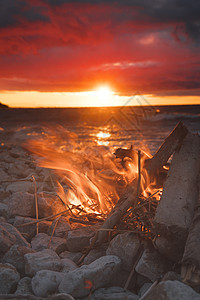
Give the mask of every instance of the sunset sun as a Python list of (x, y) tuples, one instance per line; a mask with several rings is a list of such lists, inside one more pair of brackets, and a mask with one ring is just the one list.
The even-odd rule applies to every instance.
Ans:
[(95, 92), (95, 94), (97, 102), (97, 106), (109, 106), (112, 99), (112, 97), (114, 94), (114, 93), (111, 89), (110, 87), (106, 86), (102, 86), (98, 88)]

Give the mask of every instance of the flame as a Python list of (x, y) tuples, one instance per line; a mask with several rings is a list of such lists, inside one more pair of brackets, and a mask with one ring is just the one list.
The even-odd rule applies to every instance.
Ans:
[[(125, 187), (135, 176), (136, 178), (137, 168), (130, 162), (128, 162), (125, 170), (122, 166), (119, 161), (114, 158), (111, 150), (100, 146), (96, 144), (92, 147), (79, 143), (77, 136), (63, 129), (59, 128), (55, 131), (51, 129), (42, 134), (42, 139), (29, 140), (28, 145), (28, 149), (36, 155), (36, 161), (38, 165), (47, 168), (51, 169), (58, 175), (57, 186), (57, 193), (65, 204), (71, 206), (79, 206), (83, 208), (85, 212), (89, 213), (104, 214), (108, 214), (119, 198), (119, 191)], [(105, 139), (110, 136), (110, 133), (101, 131), (96, 136), (101, 139)], [(122, 186), (121, 181), (125, 184)]]
[[(105, 140), (111, 136), (110, 132), (101, 130), (96, 135), (97, 141), (91, 148), (86, 144), (80, 142), (77, 135), (57, 126), (56, 131), (52, 129), (44, 130), (40, 139), (36, 138), (28, 141), (27, 148), (36, 155), (35, 158), (38, 165), (53, 170), (57, 176), (57, 194), (67, 206), (74, 209), (75, 214), (83, 210), (86, 213), (94, 213), (97, 215), (107, 215), (118, 200), (120, 196), (120, 194), (131, 181), (138, 176), (138, 168), (135, 159), (126, 158), (122, 166), (121, 160), (114, 157), (112, 149), (98, 145), (98, 141)], [(146, 159), (152, 156), (143, 150), (141, 161), (141, 190), (150, 183), (149, 175), (144, 170), (143, 166)], [(143, 194), (146, 198), (148, 193), (155, 191), (149, 186)]]

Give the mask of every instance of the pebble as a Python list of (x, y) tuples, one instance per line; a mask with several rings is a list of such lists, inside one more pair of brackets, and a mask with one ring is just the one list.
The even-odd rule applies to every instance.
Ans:
[(8, 192), (12, 192), (14, 194), (17, 192), (23, 192), (21, 193), (26, 192), (33, 193), (34, 191), (33, 183), (29, 181), (17, 181), (12, 183), (11, 183), (7, 185), (6, 191)]
[(43, 270), (48, 270), (57, 271), (59, 272), (62, 268), (62, 263), (60, 258), (59, 257), (53, 250), (49, 249), (47, 249), (34, 253), (29, 253), (24, 255), (25, 263), (25, 273), (26, 275), (31, 277), (35, 275), (38, 271)]
[(11, 234), (11, 235), (15, 236), (16, 241), (14, 242), (18, 245), (29, 247), (31, 247), (31, 246), (21, 234), (14, 226), (6, 222), (1, 222), (0, 224), (4, 229), (5, 230)]
[(120, 287), (111, 287), (109, 288), (101, 288), (96, 290), (93, 294), (91, 298), (91, 300), (126, 300), (138, 300), (139, 298), (138, 296), (132, 293), (131, 292)]
[(72, 271), (78, 268), (78, 267), (73, 261), (68, 258), (63, 258), (62, 260), (61, 258), (62, 266), (62, 272), (68, 273), (66, 272)]
[(86, 257), (84, 259), (83, 264), (89, 264), (96, 260), (97, 259), (101, 257), (106, 255), (106, 249), (107, 248), (103, 247), (98, 246), (100, 247), (95, 249), (90, 250), (90, 251)]
[(0, 252), (3, 253), (7, 252), (12, 245), (16, 242), (16, 238), (15, 235), (14, 235), (8, 231), (1, 225), (0, 226)]
[(39, 218), (49, 217), (50, 216), (61, 212), (65, 210), (66, 208), (59, 198), (54, 195), (51, 195), (47, 193), (43, 192), (39, 193), (38, 192), (38, 196)]
[(15, 295), (31, 295), (33, 294), (31, 282), (32, 279), (29, 277), (24, 277), (18, 282), (17, 289), (15, 292)]
[(0, 294), (7, 294), (15, 292), (17, 285), (20, 279), (20, 275), (17, 271), (15, 267), (9, 264), (1, 264), (0, 262)]
[(59, 292), (63, 292), (71, 294), (74, 297), (83, 297), (88, 295), (92, 289), (96, 289), (108, 285), (112, 280), (112, 279), (120, 269), (121, 261), (118, 257), (114, 256), (103, 256), (92, 263), (88, 265), (84, 265), (77, 269), (73, 271), (66, 273), (63, 278), (59, 286)]
[(8, 206), (6, 204), (2, 203), (0, 203), (0, 216), (5, 217), (6, 220), (8, 217)]
[(157, 299), (172, 300), (190, 300), (188, 299), (196, 300), (200, 300), (200, 294), (196, 293), (192, 288), (187, 285), (183, 284), (182, 282), (176, 281), (163, 281), (165, 282), (161, 282), (151, 290), (147, 296), (145, 296), (143, 300), (153, 300)]
[(127, 232), (122, 234), (118, 234), (117, 236), (112, 239), (106, 252), (107, 255), (114, 255), (119, 256), (122, 262), (122, 266), (125, 270), (129, 271), (131, 270), (140, 246), (140, 241), (139, 241), (137, 236), (131, 232)]
[(47, 297), (48, 295), (56, 292), (61, 281), (63, 277), (63, 273), (47, 270), (40, 270), (42, 271), (38, 271), (34, 277), (32, 279), (32, 283), (31, 281), (33, 293), (37, 296), (40, 297)]
[(82, 227), (75, 230), (71, 231), (68, 232), (67, 241), (67, 246), (69, 251), (72, 252), (80, 252), (86, 247), (90, 245), (90, 241), (91, 237), (93, 237), (95, 233), (95, 229), (97, 228), (90, 226), (86, 227)]
[(28, 247), (17, 245), (13, 245), (5, 254), (3, 258), (3, 262), (5, 263), (9, 263), (15, 267), (20, 274), (24, 276), (25, 272), (25, 264), (24, 255), (28, 253), (34, 253), (36, 252), (32, 249)]
[(143, 254), (135, 268), (136, 272), (144, 276), (153, 282), (158, 279), (168, 271), (172, 265), (164, 259), (163, 258), (158, 251), (153, 248), (146, 248), (143, 253)]
[(63, 237), (61, 238), (67, 237), (69, 229), (70, 231), (71, 229), (71, 227), (69, 223), (68, 222), (68, 218), (63, 216), (61, 216), (57, 222), (56, 218), (52, 223), (52, 224), (49, 229), (48, 234), (51, 235), (52, 235), (53, 230), (55, 229), (54, 234), (55, 237)]
[[(18, 226), (22, 224), (28, 223), (36, 221), (36, 219), (34, 218), (26, 217), (16, 216), (14, 220), (13, 226), (18, 227), (18, 228), (18, 229), (23, 236), (25, 236), (25, 237), (28, 242), (31, 242), (32, 238), (36, 235), (36, 223), (31, 225), (20, 227), (19, 227)], [(52, 222), (50, 221), (40, 221), (38, 224), (38, 231), (41, 233), (47, 233), (50, 225), (51, 225)]]
[[(66, 250), (67, 250), (67, 246), (66, 239), (58, 237), (51, 237), (44, 233), (39, 233), (32, 239), (31, 244), (33, 249), (37, 251), (40, 251), (48, 248), (54, 250), (58, 255)], [(50, 241), (51, 238), (51, 243)], [(50, 242), (50, 246), (49, 244)]]
[(75, 264), (79, 264), (78, 263), (83, 254), (80, 252), (73, 252), (65, 251), (59, 254), (59, 255), (61, 259), (64, 258), (68, 258), (72, 260)]
[(31, 217), (35, 217), (35, 208), (34, 195), (24, 191), (20, 191), (20, 192), (17, 191), (11, 195), (10, 198), (7, 199), (6, 203), (8, 206), (9, 211), (9, 215), (10, 217), (17, 216)]

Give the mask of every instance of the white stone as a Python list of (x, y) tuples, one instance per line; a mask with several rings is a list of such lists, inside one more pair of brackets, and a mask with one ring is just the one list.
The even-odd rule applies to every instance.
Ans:
[(2, 203), (0, 203), (0, 216), (2, 216), (6, 218), (8, 218), (8, 206), (6, 204)]
[(47, 297), (48, 295), (56, 292), (61, 281), (63, 276), (63, 274), (58, 272), (46, 270), (40, 270), (42, 271), (38, 271), (34, 277), (32, 279), (32, 289), (35, 295), (41, 297)]
[(80, 252), (73, 252), (65, 251), (60, 254), (59, 255), (61, 259), (64, 258), (68, 258), (74, 262), (76, 264), (78, 264), (80, 259), (81, 258), (83, 254)]
[(5, 254), (3, 258), (3, 262), (6, 263), (8, 263), (14, 266), (21, 275), (24, 275), (25, 273), (25, 264), (24, 255), (28, 253), (34, 253), (36, 252), (32, 249), (28, 247), (17, 245), (13, 245)]
[(4, 170), (0, 168), (0, 182), (4, 181), (9, 180), (9, 176)]
[(12, 265), (8, 264), (1, 264), (0, 262), (0, 294), (7, 294), (15, 292), (17, 285), (18, 281), (20, 280), (20, 276), (16, 269)]
[[(61, 216), (57, 222), (56, 218), (52, 223), (51, 228), (50, 226), (48, 234), (51, 235), (54, 229), (54, 236), (57, 237), (66, 237), (68, 233), (69, 230), (71, 230), (71, 227), (69, 223), (68, 222), (68, 218), (63, 216)], [(56, 228), (55, 226), (56, 224)]]
[(33, 193), (34, 191), (33, 183), (29, 181), (18, 181), (11, 183), (7, 186), (6, 191), (9, 192), (15, 193), (18, 192), (28, 192)]
[(29, 295), (33, 294), (31, 282), (31, 278), (29, 277), (23, 277), (18, 283), (16, 293), (15, 291), (15, 295)]
[(71, 259), (67, 258), (63, 258), (62, 260), (61, 258), (62, 266), (63, 266), (62, 271), (63, 272), (68, 273), (66, 272), (72, 271), (78, 268), (78, 267)]
[(16, 240), (16, 244), (18, 245), (27, 246), (25, 247), (30, 247), (30, 245), (21, 234), (14, 226), (10, 224), (5, 222), (1, 222), (0, 225), (7, 231), (11, 234), (15, 236)]
[(16, 240), (15, 236), (7, 231), (4, 227), (0, 225), (0, 252), (4, 253), (8, 251), (11, 246), (16, 242)]
[(166, 260), (161, 256), (159, 252), (152, 248), (146, 248), (143, 253), (143, 254), (135, 268), (136, 272), (144, 276), (153, 282), (158, 279), (163, 275), (169, 270), (171, 266), (170, 262)]
[(59, 257), (54, 251), (49, 249), (46, 249), (39, 252), (26, 254), (24, 255), (25, 261), (25, 274), (28, 276), (34, 276), (36, 273), (37, 272), (41, 270), (45, 270), (60, 271), (62, 268), (62, 263)]
[(90, 245), (90, 239), (94, 236), (96, 228), (92, 226), (87, 226), (89, 227), (82, 227), (68, 232), (67, 241), (67, 246), (69, 251), (72, 252), (78, 252), (84, 250), (82, 249)]
[(161, 282), (150, 291), (148, 295), (143, 299), (146, 300), (153, 300), (157, 299), (172, 300), (200, 300), (200, 294), (196, 293), (192, 288), (187, 285), (183, 284), (182, 282), (176, 281), (164, 281), (162, 282)]
[[(58, 293), (60, 294), (49, 295), (51, 296), (47, 297), (47, 299), (52, 300), (74, 300), (76, 299), (71, 296), (71, 295), (64, 293)], [(83, 298), (82, 300), (84, 300)], [(86, 300), (88, 300), (87, 298)]]
[[(58, 254), (59, 254), (67, 250), (67, 244), (65, 239), (64, 238), (56, 237), (51, 237), (44, 233), (39, 233), (32, 239), (31, 244), (33, 249), (37, 251), (40, 251), (48, 248), (53, 250)], [(50, 240), (50, 238), (51, 239), (51, 243)], [(49, 244), (50, 241), (50, 245)]]
[[(97, 259), (101, 257), (106, 255), (106, 250), (102, 247), (98, 247), (100, 248), (90, 250), (90, 251), (86, 257), (84, 259), (83, 264), (89, 264), (96, 260)], [(111, 253), (110, 255), (112, 255)]]
[(9, 216), (11, 217), (15, 216), (34, 217), (35, 217), (35, 208), (34, 195), (31, 194), (27, 192), (25, 192), (19, 191), (21, 192), (16, 192), (12, 194), (10, 198), (7, 199), (5, 203), (8, 205), (9, 212)]
[(38, 196), (39, 215), (39, 218), (47, 217), (61, 212), (65, 210), (66, 208), (59, 198), (54, 195), (50, 195), (44, 192), (45, 193), (39, 193)]
[(114, 256), (105, 256), (98, 259), (89, 265), (85, 265), (73, 271), (66, 273), (63, 278), (59, 286), (59, 292), (68, 293), (74, 297), (83, 297), (89, 295), (92, 289), (96, 289), (107, 285), (111, 282), (112, 278), (116, 276), (116, 273), (120, 271), (121, 261), (118, 257)]
[(91, 300), (126, 300), (138, 300), (139, 298), (138, 296), (120, 287), (112, 287), (108, 288), (101, 288), (96, 290), (92, 295)]
[[(17, 216), (16, 215), (13, 226), (17, 227), (21, 234), (25, 236), (27, 241), (30, 242), (32, 239), (36, 234), (36, 223), (31, 225), (20, 227), (18, 227), (19, 225), (36, 221), (36, 219), (34, 218)], [(50, 221), (40, 221), (38, 224), (38, 229), (40, 233), (47, 233), (48, 231), (48, 229), (52, 222)]]
[(119, 256), (122, 262), (122, 266), (125, 270), (129, 271), (131, 270), (140, 246), (140, 242), (135, 234), (130, 232), (127, 232), (122, 234), (118, 234), (117, 236), (112, 239), (106, 252), (107, 255), (114, 255)]

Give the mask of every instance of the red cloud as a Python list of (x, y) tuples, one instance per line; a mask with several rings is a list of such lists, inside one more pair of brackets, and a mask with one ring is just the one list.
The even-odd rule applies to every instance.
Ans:
[[(10, 22), (9, 26), (2, 26), (0, 32), (0, 65), (1, 69), (0, 90), (28, 90), (51, 91), (81, 91), (91, 89), (99, 83), (110, 83), (114, 89), (123, 94), (131, 94), (138, 90), (142, 93), (154, 93), (172, 90), (176, 91), (182, 88), (189, 89), (198, 89), (198, 68), (194, 63), (199, 60), (199, 53), (184, 34), (184, 25), (179, 19), (176, 23), (174, 19), (163, 21), (155, 20), (153, 15), (146, 16), (139, 6), (132, 7), (125, 5), (93, 3), (81, 4), (67, 2), (62, 5), (51, 5), (43, 1), (34, 1), (33, 8), (34, 15), (27, 7), (23, 7), (23, 13), (16, 18), (14, 23)], [(180, 39), (180, 34), (184, 35), (184, 41)], [(175, 40), (172, 35), (176, 36)]]

